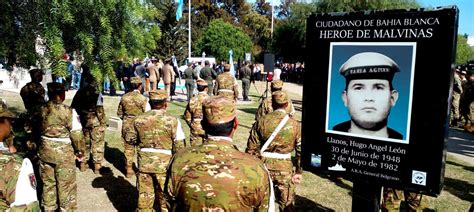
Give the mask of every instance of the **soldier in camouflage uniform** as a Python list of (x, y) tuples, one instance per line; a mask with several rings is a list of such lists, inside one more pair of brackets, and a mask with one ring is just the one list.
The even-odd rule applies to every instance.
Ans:
[(200, 79), (196, 81), (199, 93), (193, 97), (192, 97), (187, 106), (184, 115), (185, 119), (187, 123), (190, 128), (190, 144), (193, 146), (202, 144), (203, 140), (205, 136), (205, 133), (201, 125), (201, 121), (203, 117), (202, 110), (202, 104), (205, 99), (208, 98), (208, 85), (206, 81)]
[(32, 164), (28, 159), (22, 159), (19, 155), (15, 154), (17, 148), (13, 148), (13, 136), (11, 128), (11, 120), (17, 117), (7, 109), (5, 103), (0, 100), (0, 173), (3, 173), (0, 176), (0, 211), (40, 211), (40, 209), (36, 194), (36, 178), (33, 171)]
[(42, 106), (40, 110), (39, 116), (35, 119), (39, 124), (41, 132), (41, 144), (38, 151), (40, 162), (40, 174), (44, 184), (43, 191), (43, 206), (46, 211), (54, 211), (58, 209), (58, 205), (56, 200), (59, 200), (59, 206), (61, 210), (77, 210), (77, 204), (76, 197), (77, 191), (75, 165), (75, 158), (81, 160), (84, 149), (82, 130), (77, 113), (71, 108), (63, 104), (65, 96), (64, 86), (59, 83), (48, 83), (48, 92), (49, 100), (46, 105)]
[(193, 71), (192, 67), (192, 63), (189, 63), (187, 69), (185, 69), (183, 77), (184, 80), (185, 78), (185, 83), (187, 95), (187, 101), (189, 102), (192, 97), (195, 85), (194, 80), (197, 80), (198, 78), (197, 74)]
[(138, 152), (138, 165), (139, 171), (137, 175), (138, 189), (139, 197), (137, 211), (152, 211), (156, 193), (158, 201), (162, 211), (167, 211), (167, 204), (163, 192), (167, 167), (172, 154), (178, 150), (184, 148), (184, 141), (185, 137), (179, 120), (176, 118), (166, 113), (167, 103), (167, 94), (165, 90), (152, 90), (149, 95), (151, 110), (136, 117), (133, 122), (134, 130), (131, 139), (140, 149)]
[(250, 101), (249, 97), (248, 99), (248, 94), (251, 83), (253, 80), (253, 74), (251, 69), (249, 68), (247, 62), (243, 68), (242, 66), (240, 73), (240, 77), (242, 81), (243, 99), (245, 101)]
[(217, 75), (217, 74), (211, 67), (210, 69), (210, 65), (209, 61), (206, 60), (205, 63), (205, 67), (203, 67), (200, 71), (200, 78), (206, 81), (208, 84), (209, 89), (208, 94), (210, 96), (212, 96), (213, 86), (213, 80), (216, 79)]
[(464, 129), (469, 132), (474, 132), (474, 68), (473, 70), (469, 70), (467, 73), (467, 82), (464, 83), (463, 90), (464, 92), (462, 93), (460, 103), (461, 114), (465, 121), (464, 125)]
[(135, 117), (143, 113), (147, 110), (148, 103), (147, 102), (147, 98), (140, 93), (142, 82), (139, 77), (131, 77), (131, 86), (134, 90), (122, 96), (118, 107), (117, 114), (123, 121), (122, 130), (122, 138), (124, 142), (125, 168), (126, 172), (126, 176), (129, 178), (134, 175), (133, 166), (133, 161), (135, 154), (135, 147), (131, 140), (130, 135), (134, 135), (133, 121)]
[(383, 198), (381, 207), (381, 211), (385, 212), (394, 211), (400, 211), (401, 207), (405, 207), (403, 211), (421, 211), (429, 205), (426, 198), (423, 199), (421, 194), (389, 188), (383, 187)]
[[(256, 122), (253, 126), (249, 136), (247, 145), (246, 152), (259, 158), (264, 162), (270, 173), (275, 189), (275, 195), (280, 207), (280, 211), (294, 211), (295, 193), (295, 188), (294, 184), (300, 182), (302, 178), (302, 170), (300, 165), (301, 151), (301, 126), (299, 122), (288, 115), (285, 109), (288, 104), (288, 97), (286, 93), (282, 91), (276, 91), (272, 93), (272, 104), (274, 111), (264, 116)], [(291, 153), (295, 150), (295, 162), (291, 162)]]
[(219, 96), (206, 98), (203, 104), (203, 126), (207, 135), (207, 139), (202, 145), (190, 147), (177, 152), (174, 156), (168, 170), (166, 192), (171, 197), (172, 211), (274, 211), (274, 202), (268, 174), (262, 162), (245, 153), (240, 152), (232, 143), (232, 137), (238, 125), (238, 121), (235, 114), (235, 103), (225, 97)]
[[(272, 104), (272, 100), (271, 96), (269, 96), (263, 100), (260, 104), (257, 110), (256, 117), (255, 115), (255, 120), (260, 120), (263, 116), (272, 112), (273, 112)], [(271, 91), (272, 93), (276, 91), (281, 91), (283, 87), (284, 82), (280, 80), (276, 80), (271, 82)], [(285, 110), (291, 117), (295, 112), (295, 110), (293, 105), (290, 99), (289, 98), (288, 104)]]
[(22, 99), (27, 112), (21, 116), (23, 121), (25, 121), (25, 130), (29, 137), (27, 144), (28, 148), (33, 151), (34, 155), (34, 149), (39, 141), (39, 132), (38, 127), (34, 125), (34, 122), (30, 119), (36, 116), (39, 111), (39, 108), (46, 103), (45, 88), (41, 84), (43, 77), (43, 71), (40, 69), (33, 69), (29, 71), (31, 79), (31, 82), (27, 83), (20, 91), (20, 95)]
[(94, 165), (94, 173), (98, 174), (104, 157), (105, 139), (105, 133), (106, 125), (105, 114), (103, 106), (103, 100), (102, 95), (98, 88), (98, 84), (91, 74), (83, 74), (85, 85), (78, 90), (72, 101), (71, 105), (79, 114), (83, 130), (86, 147), (84, 158), (80, 165), (81, 172), (87, 170), (87, 162), (90, 158), (91, 153)]
[[(216, 80), (216, 84), (213, 91), (214, 95), (217, 95), (227, 97), (232, 100), (237, 101), (238, 95), (239, 95), (237, 82), (235, 78), (230, 72), (230, 65), (225, 63), (224, 68), (224, 72), (219, 75)], [(211, 87), (208, 88), (211, 89)]]

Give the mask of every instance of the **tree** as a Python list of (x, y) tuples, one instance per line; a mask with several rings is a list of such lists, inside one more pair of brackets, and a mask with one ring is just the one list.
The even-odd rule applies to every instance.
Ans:
[(457, 39), (456, 56), (455, 63), (458, 64), (464, 64), (474, 57), (474, 50), (468, 45), (467, 40), (467, 35), (457, 35)]
[(197, 42), (197, 51), (201, 52), (204, 51), (208, 55), (214, 56), (218, 60), (225, 61), (229, 58), (228, 54), (229, 50), (233, 50), (233, 57), (235, 58), (244, 57), (245, 53), (250, 51), (252, 47), (252, 42), (249, 36), (243, 32), (243, 30), (223, 21), (222, 19), (218, 19), (211, 21), (208, 27), (204, 29), (204, 31), (202, 35)]

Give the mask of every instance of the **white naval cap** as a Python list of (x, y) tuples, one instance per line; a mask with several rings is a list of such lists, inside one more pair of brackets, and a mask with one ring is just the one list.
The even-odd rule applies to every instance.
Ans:
[(348, 80), (355, 79), (386, 79), (390, 81), (392, 80), (395, 73), (400, 71), (398, 65), (390, 58), (383, 54), (375, 52), (363, 52), (354, 55), (347, 60), (340, 68), (339, 72), (343, 76)]

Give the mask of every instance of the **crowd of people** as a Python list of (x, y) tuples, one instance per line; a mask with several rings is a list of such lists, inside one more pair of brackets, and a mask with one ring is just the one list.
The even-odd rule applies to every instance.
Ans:
[[(132, 75), (118, 75), (128, 90), (121, 98), (116, 114), (123, 120), (122, 137), (124, 148), (124, 174), (129, 177), (137, 176), (138, 203), (136, 207), (138, 211), (149, 211), (244, 210), (273, 211), (277, 202), (281, 210), (294, 211), (295, 185), (302, 180), (300, 160), (301, 154), (301, 124), (293, 118), (294, 109), (288, 96), (282, 89), (284, 81), (274, 79), (271, 84), (271, 93), (258, 108), (258, 118), (251, 130), (246, 151), (241, 153), (232, 143), (233, 136), (239, 124), (236, 109), (239, 86), (235, 77), (230, 73), (231, 65), (223, 64), (223, 69), (217, 73), (207, 61), (197, 72), (191, 63), (182, 75), (199, 91), (190, 96), (184, 115), (186, 122), (190, 128), (190, 139), (186, 138), (177, 114), (169, 114), (167, 110), (171, 94), (171, 79), (166, 77), (166, 71), (173, 72), (171, 59), (166, 59), (160, 71), (160, 61), (153, 59), (144, 63), (136, 60), (133, 68), (123, 68), (123, 72), (134, 70)], [(32, 81), (22, 88), (20, 94), (27, 111), (18, 118), (24, 123), (27, 135), (26, 144), (27, 153), (24, 159), (17, 155), (11, 125), (16, 116), (2, 103), (0, 114), (0, 140), (4, 148), (0, 150), (0, 169), (4, 170), (13, 164), (19, 167), (11, 171), (11, 177), (2, 179), (8, 187), (1, 190), (17, 195), (3, 195), (0, 199), (0, 210), (23, 208), (48, 211), (65, 210), (77, 210), (76, 168), (83, 172), (90, 169), (98, 175), (104, 161), (106, 120), (100, 83), (88, 71), (86, 66), (82, 65), (80, 85), (70, 106), (63, 104), (66, 89), (64, 83), (56, 81), (47, 84), (47, 90), (42, 86), (43, 70), (35, 69), (30, 71)], [(249, 83), (253, 78), (249, 63), (245, 63), (237, 73), (243, 79), (244, 95), (248, 95)], [(21, 179), (23, 166), (29, 167), (26, 190), (14, 184)], [(165, 89), (156, 87), (160, 77), (164, 81)], [(35, 197), (25, 200), (19, 198), (26, 195)], [(294, 152), (295, 160), (291, 160)], [(155, 74), (156, 80), (150, 74)]]

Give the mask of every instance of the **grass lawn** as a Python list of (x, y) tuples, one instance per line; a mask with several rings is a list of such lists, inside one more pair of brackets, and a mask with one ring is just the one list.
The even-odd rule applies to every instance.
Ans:
[[(304, 171), (303, 176), (303, 182), (297, 188), (297, 196), (296, 203), (299, 211), (351, 211), (351, 196), (352, 184), (349, 180), (334, 181), (324, 174), (316, 174)], [(446, 166), (445, 181), (444, 188), (440, 196), (436, 198), (430, 197), (425, 197), (428, 206), (427, 211), (468, 211), (474, 201), (474, 167), (455, 159), (454, 157), (448, 156)], [(234, 137), (234, 143), (242, 152), (245, 148), (249, 132), (254, 121), (256, 110), (258, 105), (256, 101), (260, 97), (254, 85), (251, 86), (250, 96), (253, 101), (250, 103), (239, 103), (238, 106), (237, 116), (239, 120), (239, 125), (236, 133)], [(106, 150), (106, 159), (117, 168), (121, 169), (120, 160), (117, 159), (123, 148), (119, 133), (114, 131), (107, 131), (106, 136), (107, 147)], [(6, 100), (13, 111), (18, 112), (25, 111), (19, 94), (4, 91), (0, 91), (0, 97)], [(168, 112), (180, 118), (187, 138), (189, 134), (189, 127), (184, 123), (183, 114), (186, 106), (186, 102), (171, 102), (168, 107)], [(104, 104), (107, 117), (116, 116), (116, 111), (120, 97), (113, 97), (105, 96)], [(297, 111), (296, 118), (301, 121), (301, 96), (294, 93), (289, 93), (295, 104)], [(258, 85), (259, 91), (263, 91), (265, 87), (263, 83)], [(133, 202), (137, 202), (128, 196), (123, 199), (128, 199)], [(71, 100), (66, 100), (65, 103), (70, 104)], [(89, 181), (95, 180), (93, 175)]]

